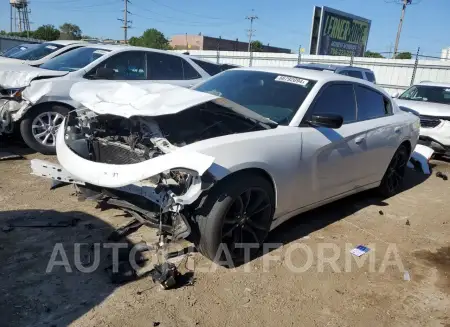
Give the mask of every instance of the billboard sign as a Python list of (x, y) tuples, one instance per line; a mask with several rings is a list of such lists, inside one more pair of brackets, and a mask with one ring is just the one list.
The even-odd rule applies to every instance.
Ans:
[(350, 56), (362, 57), (366, 49), (367, 45), (371, 21), (367, 19), (326, 7), (315, 7), (314, 9), (310, 48), (310, 54), (327, 55)]

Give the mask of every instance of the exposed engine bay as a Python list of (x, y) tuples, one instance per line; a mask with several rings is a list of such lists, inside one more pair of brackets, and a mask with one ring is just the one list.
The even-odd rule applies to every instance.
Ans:
[[(64, 127), (64, 145), (81, 158), (94, 162), (109, 165), (110, 167), (138, 164), (175, 152), (181, 147), (198, 141), (227, 135), (268, 129), (272, 127), (223, 107), (213, 102), (207, 102), (174, 114), (157, 116), (135, 117), (128, 118), (112, 115), (99, 115), (90, 110), (82, 109), (70, 112)], [(207, 171), (201, 174), (187, 169), (180, 163), (180, 168), (170, 169), (123, 187), (108, 188), (83, 182), (75, 182), (80, 198), (91, 199), (125, 210), (142, 223), (160, 229), (162, 233), (169, 234), (176, 238), (186, 237), (190, 232), (190, 225), (195, 205), (190, 207), (200, 196), (214, 184), (214, 177)], [(77, 176), (64, 178), (51, 176), (55, 180), (72, 182)], [(37, 169), (41, 175), (48, 176), (43, 170), (48, 168), (48, 164)], [(60, 168), (53, 168), (52, 174), (56, 171), (61, 172)]]

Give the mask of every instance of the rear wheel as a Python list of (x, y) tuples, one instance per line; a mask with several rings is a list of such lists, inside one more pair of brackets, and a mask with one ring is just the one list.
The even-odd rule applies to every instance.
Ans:
[(21, 122), (20, 127), (20, 131), (23, 139), (28, 146), (34, 150), (43, 154), (56, 154), (56, 133), (65, 116), (67, 115), (69, 111), (66, 107), (58, 105), (49, 105), (47, 106), (42, 106), (36, 109), (32, 109)]
[(274, 211), (274, 192), (271, 184), (265, 177), (252, 173), (241, 173), (231, 177), (217, 185), (207, 196), (203, 204), (198, 210), (197, 220), (200, 234), (198, 247), (200, 252), (211, 260), (217, 263), (229, 266), (251, 258), (258, 250), (268, 235)]
[(381, 183), (379, 187), (379, 191), (382, 195), (386, 197), (390, 197), (396, 194), (400, 191), (402, 187), (407, 164), (410, 154), (406, 146), (402, 144), (397, 150), (394, 155), (384, 175)]

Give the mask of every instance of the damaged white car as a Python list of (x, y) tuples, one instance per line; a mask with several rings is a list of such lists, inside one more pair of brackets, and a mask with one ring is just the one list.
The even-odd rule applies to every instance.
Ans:
[(420, 132), (419, 143), (432, 148), (437, 154), (450, 156), (450, 83), (445, 83), (423, 82), (412, 86), (401, 94), (395, 94), (396, 101), (402, 110), (413, 112), (420, 116), (421, 127)]
[(157, 228), (174, 239), (191, 236), (201, 253), (212, 260), (222, 263), (228, 253), (235, 262), (244, 259), (246, 248), (255, 251), (264, 241), (269, 231), (295, 215), (351, 194), (376, 187), (386, 196), (391, 196), (400, 190), (407, 162), (419, 136), (419, 119), (415, 115), (401, 111), (388, 94), (373, 84), (359, 79), (317, 71), (287, 68), (243, 68), (222, 72), (192, 89), (166, 85), (135, 86), (124, 83), (107, 83), (99, 85), (88, 82), (74, 85), (70, 95), (85, 108), (71, 112), (59, 130), (56, 142), (59, 165), (32, 159), (33, 174), (50, 178), (59, 183), (73, 184), (85, 198), (93, 199), (128, 211), (139, 221)]
[[(190, 57), (164, 51), (147, 48), (113, 45), (92, 44), (61, 55), (43, 64), (38, 68), (25, 65), (8, 65), (4, 68), (0, 68), (0, 133), (12, 133), (15, 129), (19, 129), (23, 139), (28, 146), (38, 152), (45, 154), (55, 154), (55, 148), (56, 132), (65, 115), (70, 111), (78, 108), (80, 104), (69, 96), (70, 88), (79, 81), (96, 80), (94, 88), (101, 84), (101, 80), (126, 80), (133, 84), (147, 84), (151, 82), (163, 82), (188, 87), (198, 83), (211, 76), (198, 63), (208, 63), (199, 59), (193, 61)], [(214, 66), (221, 67), (212, 63), (207, 64)]]

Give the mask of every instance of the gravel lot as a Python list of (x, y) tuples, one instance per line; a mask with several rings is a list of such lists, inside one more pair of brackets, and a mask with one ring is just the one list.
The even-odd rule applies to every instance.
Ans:
[[(209, 262), (197, 253), (188, 257), (179, 265), (182, 272), (192, 267), (196, 279), (194, 285), (165, 291), (154, 285), (149, 276), (120, 286), (112, 284), (103, 268), (108, 260), (102, 249), (101, 268), (89, 273), (81, 273), (74, 266), (74, 243), (104, 243), (113, 229), (124, 224), (128, 219), (115, 210), (99, 211), (93, 202), (79, 202), (70, 186), (49, 191), (49, 182), (30, 175), (29, 158), (45, 158), (15, 145), (11, 150), (23, 154), (26, 159), (0, 162), (0, 229), (0, 290), (0, 326), (209, 326), (387, 326), (450, 326), (450, 183), (434, 176), (438, 170), (450, 175), (450, 162), (432, 160), (433, 174), (429, 177), (409, 169), (404, 192), (390, 199), (378, 199), (370, 192), (359, 194), (294, 218), (271, 233), (270, 242), (281, 243), (280, 247), (236, 269), (229, 269), (213, 266), (215, 271), (206, 272)], [(68, 274), (62, 266), (55, 267), (49, 274), (45, 272), (55, 243), (62, 243), (73, 271)], [(130, 242), (155, 241), (155, 231), (144, 226), (130, 237)], [(51, 222), (69, 223), (67, 227), (53, 228), (16, 227), (8, 232), (7, 224), (21, 225)], [(359, 244), (369, 245), (371, 251), (360, 258), (348, 256), (348, 249)], [(333, 248), (339, 255), (334, 266), (320, 261), (320, 252), (327, 257), (333, 256)], [(312, 261), (310, 268), (302, 272), (292, 271), (291, 266), (303, 267), (309, 256)], [(394, 261), (396, 252), (404, 268), (382, 265)], [(82, 261), (91, 262), (87, 245)], [(409, 273), (410, 280), (405, 280), (405, 270)], [(374, 269), (368, 264), (373, 257)]]

